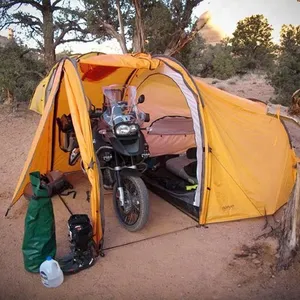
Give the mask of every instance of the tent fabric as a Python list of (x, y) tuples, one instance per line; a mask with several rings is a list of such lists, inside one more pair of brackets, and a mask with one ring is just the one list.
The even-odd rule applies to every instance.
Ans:
[[(102, 238), (102, 229), (100, 219), (100, 197), (99, 174), (97, 167), (96, 160), (93, 148), (91, 130), (89, 120), (87, 105), (84, 96), (80, 79), (77, 73), (76, 67), (68, 60), (61, 62), (58, 67), (51, 92), (47, 100), (46, 106), (38, 127), (35, 137), (17, 187), (13, 199), (11, 206), (20, 198), (29, 179), (29, 175), (32, 171), (39, 170), (42, 174), (54, 169), (68, 172), (80, 169), (78, 165), (74, 168), (68, 165), (68, 155), (59, 149), (58, 140), (53, 138), (58, 136), (58, 130), (57, 125), (54, 131), (53, 125), (57, 115), (54, 115), (54, 108), (56, 105), (56, 112), (69, 114), (71, 112), (74, 123), (74, 127), (80, 148), (83, 161), (91, 186), (91, 202), (92, 220), (95, 239), (98, 244)], [(57, 105), (54, 104), (56, 99)]]
[[(137, 86), (138, 96), (144, 93), (146, 101), (139, 106), (141, 110), (150, 114), (150, 122), (145, 124), (145, 128), (165, 117), (179, 117), (192, 120), (193, 133), (168, 131), (167, 126), (165, 134), (161, 134), (163, 127), (157, 134), (150, 132), (145, 135), (152, 156), (183, 153), (189, 148), (197, 146), (197, 178), (199, 183), (193, 205), (199, 207), (199, 220), (201, 224), (242, 219), (272, 214), (287, 202), (296, 179), (296, 155), (291, 147), (287, 133), (280, 119), (267, 115), (266, 105), (238, 97), (206, 84), (190, 75), (185, 68), (173, 59), (163, 56), (152, 56), (144, 54), (110, 55), (95, 53), (70, 60), (66, 59), (58, 63), (53, 73), (50, 94), (45, 93), (44, 109), (38, 97), (32, 100), (32, 106), (41, 107), (42, 117), (27, 160), (14, 194), (12, 204), (20, 198), (29, 179), (29, 172), (36, 170), (43, 172), (54, 170), (69, 172), (81, 169), (78, 165), (68, 166), (68, 154), (60, 150), (58, 142), (58, 129), (54, 119), (65, 113), (71, 113), (81, 152), (92, 190), (91, 208), (95, 239), (98, 243), (103, 237), (102, 225), (100, 217), (100, 194), (99, 173), (95, 164), (87, 100), (97, 107), (101, 107), (103, 100), (102, 87), (112, 84), (128, 84)], [(182, 122), (182, 129), (186, 128), (186, 122)], [(48, 75), (46, 83), (51, 80)]]
[[(52, 88), (53, 80), (55, 76), (54, 76), (58, 66), (58, 63), (56, 63), (44, 79), (41, 80), (36, 89), (30, 101), (29, 105), (29, 109), (34, 111), (39, 114), (42, 114), (44, 110), (46, 103), (46, 101)], [(86, 58), (93, 56), (99, 55), (104, 53), (98, 52), (89, 52), (91, 53), (81, 54), (75, 54), (70, 56), (70, 57), (75, 59)]]
[(81, 156), (86, 173), (91, 184), (91, 200), (90, 198), (92, 216), (93, 230), (93, 234), (96, 238), (96, 242), (99, 243), (102, 238), (102, 231), (100, 219), (100, 183), (99, 177), (100, 175), (96, 161), (96, 158), (94, 150), (92, 132), (89, 119), (88, 108), (85, 98), (84, 91), (79, 77), (77, 73), (76, 66), (74, 66), (70, 60), (66, 60), (64, 66), (65, 70), (65, 80), (68, 102), (76, 136), (80, 150)]
[(206, 211), (202, 215), (206, 223), (228, 220), (234, 220), (240, 217), (251, 217), (268, 215), (272, 214), (286, 202), (294, 184), (296, 176), (296, 158), (293, 150), (291, 149), (287, 132), (279, 119), (266, 115), (266, 105), (234, 96), (197, 80), (197, 84), (204, 100), (204, 113), (210, 149), (211, 173), (210, 193)]
[[(13, 196), (13, 200), (11, 206), (21, 197), (26, 186), (30, 181), (29, 175), (31, 172), (38, 171), (42, 174), (45, 173), (51, 169), (51, 157), (52, 145), (50, 146), (49, 144), (52, 140), (52, 130), (53, 122), (50, 122), (53, 120), (54, 104), (56, 95), (60, 84), (63, 66), (63, 63), (60, 63), (57, 68), (56, 75), (54, 79), (53, 87), (47, 101), (35, 135), (26, 161), (21, 174), (15, 191)], [(47, 148), (45, 145), (49, 145)]]

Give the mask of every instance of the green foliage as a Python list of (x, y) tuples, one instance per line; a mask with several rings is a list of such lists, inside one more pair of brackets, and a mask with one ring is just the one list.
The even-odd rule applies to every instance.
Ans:
[(146, 52), (157, 54), (165, 53), (167, 49), (173, 49), (178, 43), (180, 39), (191, 32), (192, 24), (193, 23), (192, 16), (193, 9), (203, 0), (191, 0), (187, 1), (169, 0), (149, 0), (141, 1), (141, 10), (142, 28), (137, 28), (136, 20), (137, 16), (135, 7), (133, 1), (129, 0), (119, 1), (121, 18), (124, 30), (124, 35), (123, 35), (118, 16), (118, 1), (106, 0), (81, 0), (85, 7), (88, 29), (102, 41), (114, 38), (120, 43), (122, 50), (125, 48), (122, 44), (126, 40), (126, 50), (130, 52), (140, 51), (135, 43), (140, 29), (144, 31), (145, 47)]
[(242, 20), (238, 22), (237, 27), (233, 34), (233, 37), (230, 41), (232, 45), (232, 51), (234, 55), (238, 58), (240, 71), (246, 71), (256, 69), (268, 69), (272, 67), (274, 56), (274, 45), (272, 41), (272, 33), (273, 29), (271, 25), (269, 25), (268, 20), (262, 15), (253, 15)]
[(146, 41), (145, 46), (147, 52), (151, 53), (160, 54), (165, 52), (166, 46), (170, 42), (170, 38), (175, 30), (175, 23), (173, 22), (171, 12), (165, 4), (161, 2), (155, 2), (144, 8), (143, 16), (144, 24)]
[(182, 51), (181, 52), (176, 54), (175, 57), (178, 60), (188, 69), (191, 74), (196, 75), (200, 75), (201, 70), (201, 66), (203, 62), (203, 53), (207, 46), (205, 43), (205, 41), (200, 35), (196, 35), (194, 39), (184, 47)]
[[(118, 12), (115, 0), (81, 0), (85, 8), (85, 17), (87, 21), (88, 30), (97, 36), (101, 42), (116, 37), (120, 29), (119, 27)], [(126, 35), (130, 34), (130, 28), (133, 24), (134, 12), (133, 8), (132, 1), (124, 0), (121, 4), (121, 15), (124, 26), (128, 29), (125, 33)]]
[(178, 57), (186, 66), (191, 73), (191, 74), (203, 77), (214, 77), (220, 79), (226, 79), (231, 77), (235, 75), (237, 70), (237, 64), (236, 60), (232, 56), (231, 51), (231, 47), (224, 42), (214, 45), (210, 45), (206, 46), (204, 41), (202, 37), (198, 36), (190, 43), (181, 55), (181, 59)]
[(214, 57), (212, 64), (213, 74), (212, 72), (213, 77), (215, 77), (219, 79), (227, 79), (235, 75), (237, 71), (237, 64), (231, 54), (230, 48), (224, 45), (220, 44), (219, 44), (214, 47), (214, 48), (212, 52), (215, 54)]
[(191, 19), (194, 8), (198, 6), (203, 0), (188, 0), (183, 1), (177, 0), (162, 0), (158, 1), (148, 0), (143, 2), (142, 15), (144, 26), (145, 36), (147, 41), (146, 48), (150, 53), (158, 54), (163, 53), (171, 56), (179, 52), (182, 48), (180, 45), (183, 40), (191, 34), (192, 28), (196, 25), (196, 21)]
[(278, 60), (274, 71), (269, 74), (270, 83), (274, 88), (277, 95), (275, 102), (280, 103), (284, 105), (289, 105), (291, 102), (291, 96), (296, 90), (300, 88), (300, 26), (287, 25), (283, 25), (281, 31), (280, 50)]
[(74, 6), (75, 1), (67, 0), (58, 0), (54, 1), (50, 0), (0, 0), (0, 29), (6, 28), (12, 25), (25, 34), (27, 39), (35, 42), (38, 49), (44, 54), (44, 58), (48, 71), (52, 68), (55, 62), (55, 51), (57, 46), (69, 42), (86, 42), (94, 40), (86, 27), (86, 21), (82, 9)]
[(15, 101), (28, 101), (31, 97), (38, 83), (45, 75), (45, 66), (38, 58), (34, 58), (35, 54), (31, 53), (23, 45), (18, 45), (15, 41), (11, 41), (4, 47), (0, 49), (0, 91), (2, 91), (2, 99), (5, 100), (8, 92), (12, 95)]

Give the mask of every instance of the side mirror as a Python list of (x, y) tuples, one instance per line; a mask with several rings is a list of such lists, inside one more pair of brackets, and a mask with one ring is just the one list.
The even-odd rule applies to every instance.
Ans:
[(145, 99), (145, 97), (143, 94), (139, 96), (138, 100), (138, 104), (144, 103)]

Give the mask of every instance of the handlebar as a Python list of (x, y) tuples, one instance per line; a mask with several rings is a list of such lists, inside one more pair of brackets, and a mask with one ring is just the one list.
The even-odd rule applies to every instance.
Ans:
[(102, 112), (100, 113), (93, 113), (95, 112), (89, 114), (90, 118), (100, 118), (102, 116)]
[(103, 114), (102, 109), (99, 109), (95, 108), (95, 109), (89, 112), (90, 119), (91, 118), (100, 118), (102, 115)]

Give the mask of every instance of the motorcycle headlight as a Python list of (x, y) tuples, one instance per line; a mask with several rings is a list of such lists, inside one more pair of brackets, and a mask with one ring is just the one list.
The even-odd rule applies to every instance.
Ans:
[(138, 132), (139, 126), (135, 124), (134, 124), (132, 125), (130, 125), (130, 134), (136, 134), (137, 130)]
[(134, 124), (130, 125), (124, 124), (120, 124), (122, 125), (116, 126), (115, 131), (116, 135), (123, 136), (129, 135), (133, 135), (136, 134), (139, 128), (138, 125)]
[(125, 124), (120, 124), (122, 125), (117, 126), (115, 129), (116, 134), (119, 135), (126, 136), (124, 135), (129, 135), (130, 133), (130, 126), (129, 126)]

